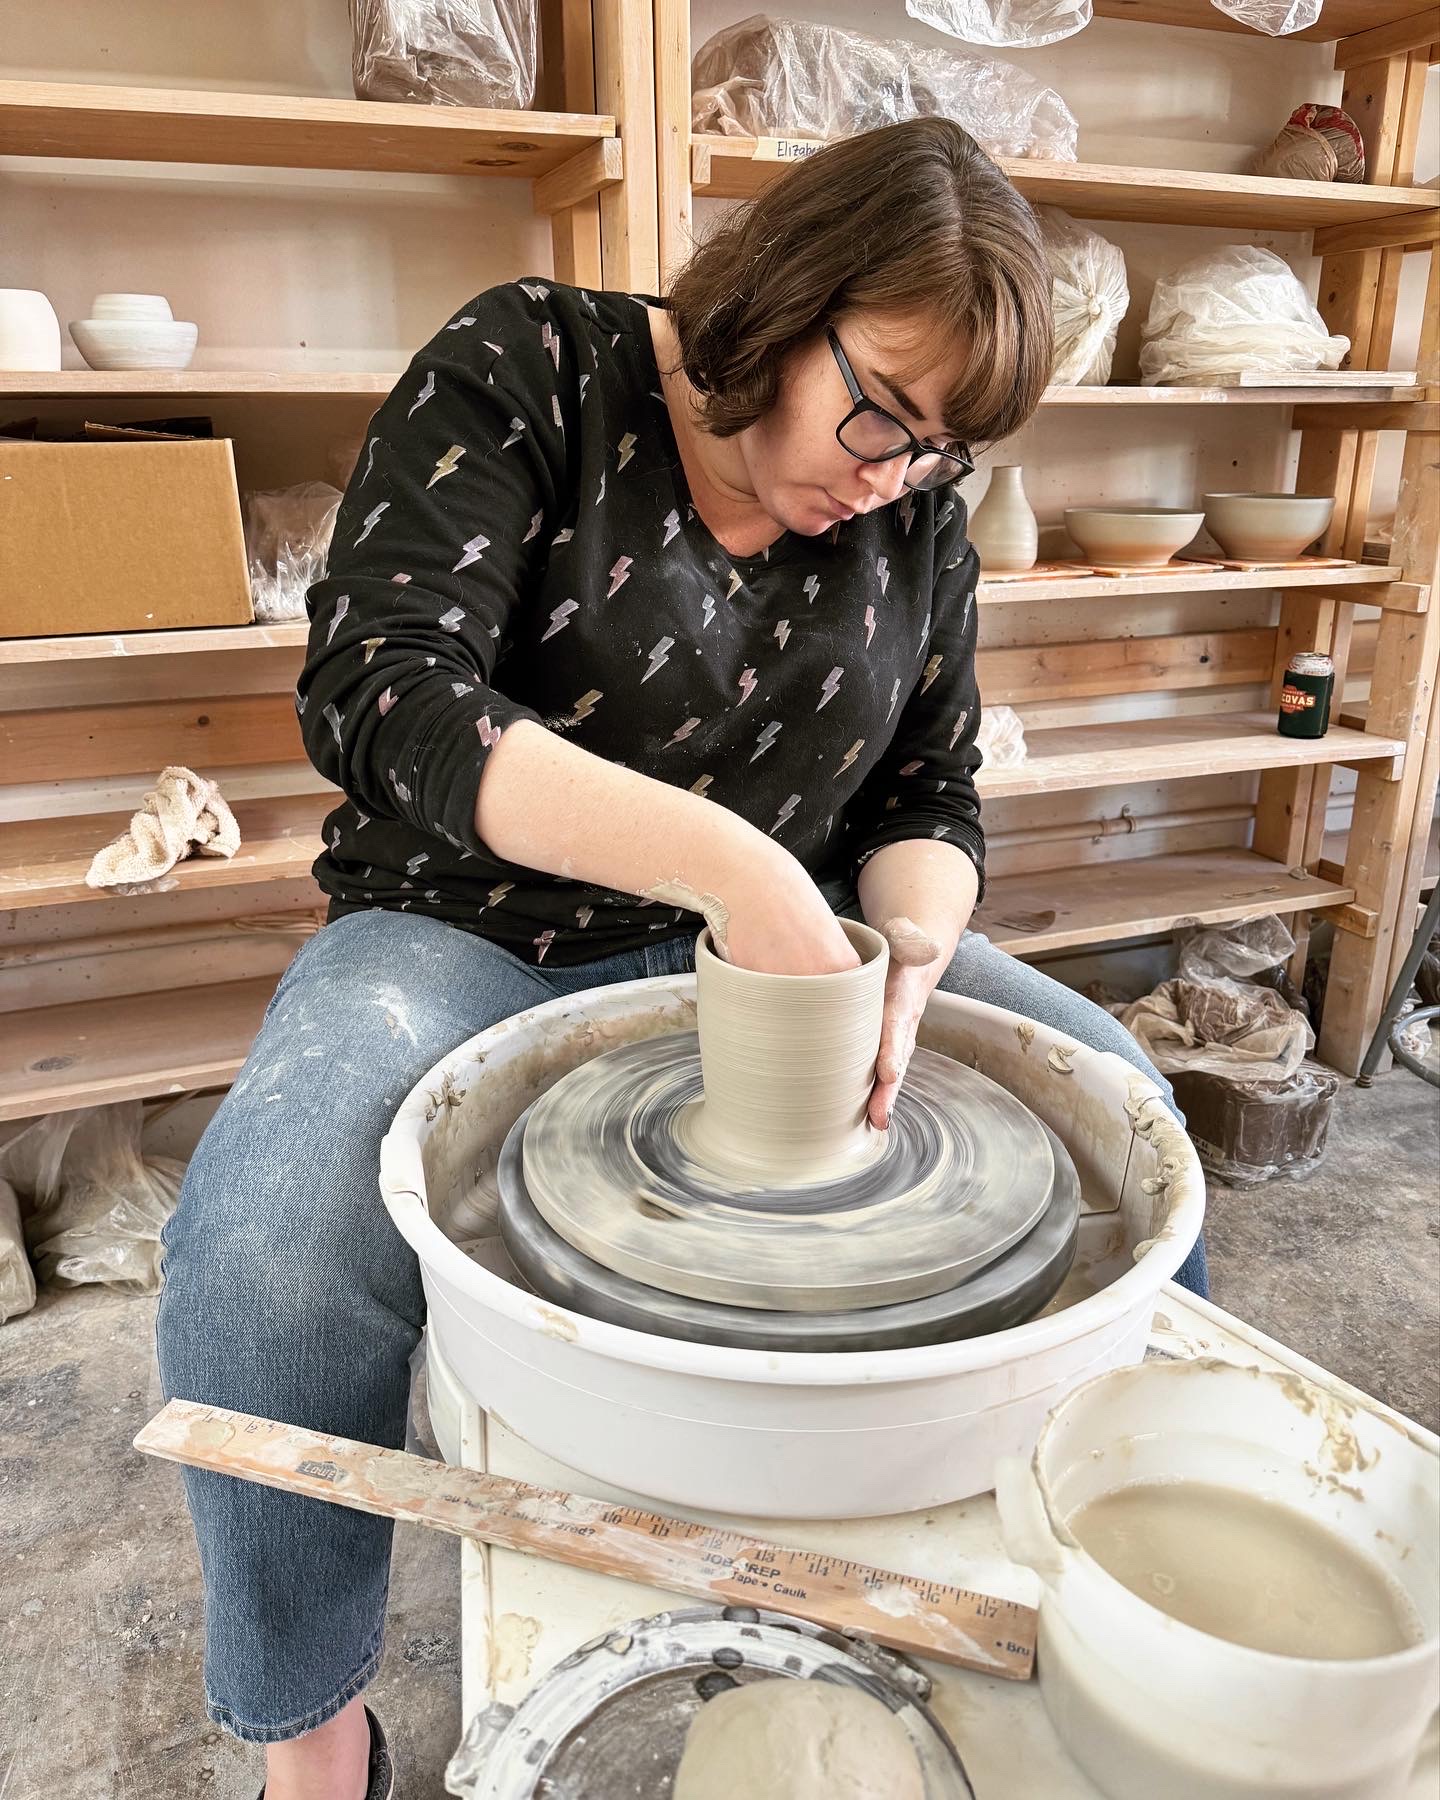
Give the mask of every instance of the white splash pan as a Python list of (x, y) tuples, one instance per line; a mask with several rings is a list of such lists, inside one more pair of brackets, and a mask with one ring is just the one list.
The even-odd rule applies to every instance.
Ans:
[(997, 1457), (1029, 1454), (1050, 1406), (1092, 1375), (1142, 1359), (1158, 1291), (1184, 1261), (1202, 1226), (1205, 1182), (1193, 1149), (1152, 1083), (1115, 1054), (1096, 1052), (999, 1008), (941, 993), (930, 1001), (919, 1041), (977, 1067), (1023, 1099), (1070, 1148), (1086, 1204), (1075, 1271), (1048, 1312), (1018, 1327), (967, 1341), (875, 1352), (787, 1353), (690, 1344), (593, 1320), (539, 1299), (518, 1281), (494, 1232), (496, 1159), (506, 1132), (523, 1109), (574, 1066), (621, 1044), (695, 1026), (693, 975), (632, 982), (550, 1002), (487, 1029), (449, 1053), (406, 1097), (381, 1147), (380, 1188), (391, 1217), (420, 1259), (429, 1310), (428, 1328), (455, 1379), (487, 1410), (539, 1449), (604, 1481), (677, 1505), (776, 1518), (856, 1518), (941, 1505), (991, 1488)]

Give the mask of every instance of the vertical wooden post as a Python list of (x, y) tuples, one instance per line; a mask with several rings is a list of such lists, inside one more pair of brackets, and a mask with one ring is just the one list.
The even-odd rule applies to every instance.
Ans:
[(619, 123), (625, 162), (623, 181), (600, 195), (601, 248), (604, 286), (614, 289), (654, 292), (659, 282), (658, 223), (656, 212), (656, 154), (654, 33), (651, 0), (595, 0), (595, 86), (598, 109), (613, 114)]
[[(1400, 779), (1389, 782), (1371, 772), (1359, 774), (1345, 865), (1345, 883), (1354, 887), (1357, 905), (1373, 911), (1378, 921), (1374, 939), (1336, 931), (1318, 1050), (1324, 1059), (1347, 1074), (1357, 1073), (1388, 988), (1397, 935), (1414, 930), (1414, 908), (1406, 899), (1419, 885), (1414, 873), (1414, 838), (1426, 836), (1434, 801), (1436, 765), (1426, 746), (1427, 729), (1433, 715), (1437, 658), (1440, 653), (1440, 610), (1433, 597), (1440, 574), (1440, 433), (1414, 431), (1407, 436), (1397, 504), (1393, 558), (1408, 579), (1431, 586), (1431, 606), (1421, 615), (1381, 614), (1366, 730), (1405, 741), (1406, 754)], [(1440, 381), (1440, 258), (1431, 250), (1421, 345), (1419, 380), (1429, 387)]]
[[(591, 0), (541, 0), (541, 26), (545, 63), (544, 97), (548, 105), (566, 111), (589, 113), (597, 111)], [(574, 285), (600, 287), (602, 278), (600, 197), (594, 194), (579, 204), (552, 216), (552, 248), (555, 279)]]
[[(1330, 330), (1351, 338), (1348, 366), (1374, 369), (1388, 364), (1402, 252), (1366, 251), (1322, 259), (1318, 306)], [(1385, 184), (1408, 181), (1412, 169), (1424, 75), (1417, 79), (1407, 55), (1354, 67), (1347, 75), (1341, 103), (1358, 124), (1365, 143), (1368, 182)], [(1357, 558), (1362, 555), (1378, 438), (1374, 432), (1310, 429), (1303, 434), (1296, 479), (1296, 492), (1334, 495), (1336, 511), (1323, 545), (1325, 553)], [(1332, 771), (1324, 766), (1261, 776), (1252, 847), (1290, 866), (1312, 866), (1321, 856)], [(1336, 663), (1336, 698), (1343, 692), (1354, 609), (1299, 592), (1286, 593), (1281, 604), (1272, 695), (1276, 703), (1286, 661), (1298, 649), (1324, 650)], [(1309, 937), (1309, 915), (1296, 915), (1289, 920), (1297, 944), (1290, 971), (1297, 984), (1303, 977)]]
[(656, 55), (656, 100), (660, 278), (666, 281), (687, 259), (693, 239), (693, 211), (690, 158), (691, 118), (691, 45), (689, 0), (653, 0)]

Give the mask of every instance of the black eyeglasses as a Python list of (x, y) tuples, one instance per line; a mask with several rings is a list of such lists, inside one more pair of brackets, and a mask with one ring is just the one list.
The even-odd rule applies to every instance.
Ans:
[(865, 396), (833, 328), (827, 328), (828, 341), (852, 400), (852, 408), (835, 431), (841, 447), (861, 462), (886, 462), (905, 454), (909, 459), (904, 479), (907, 487), (921, 491), (937, 489), (972, 473), (975, 467), (968, 445), (955, 439), (939, 447), (917, 439), (899, 419)]

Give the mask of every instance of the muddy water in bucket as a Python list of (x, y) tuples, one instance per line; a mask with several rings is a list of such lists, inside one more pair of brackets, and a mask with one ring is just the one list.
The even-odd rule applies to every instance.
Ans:
[(1440, 1462), (1433, 1437), (1371, 1408), (1354, 1392), (1291, 1374), (1204, 1360), (1115, 1370), (1078, 1389), (1052, 1410), (1028, 1464), (1006, 1458), (997, 1469), (997, 1498), (1007, 1550), (1043, 1580), (1036, 1668), (1046, 1709), (1071, 1754), (1110, 1800), (1403, 1800), (1414, 1756), (1440, 1695), (1440, 1569), (1434, 1521), (1440, 1509)]
[(1380, 1566), (1341, 1537), (1292, 1507), (1212, 1484), (1139, 1482), (1091, 1500), (1068, 1519), (1069, 1529), (1082, 1549), (1128, 1590), (1173, 1619), (1228, 1642), (1277, 1655), (1334, 1660), (1386, 1656), (1420, 1642), (1425, 1633), (1413, 1606)]

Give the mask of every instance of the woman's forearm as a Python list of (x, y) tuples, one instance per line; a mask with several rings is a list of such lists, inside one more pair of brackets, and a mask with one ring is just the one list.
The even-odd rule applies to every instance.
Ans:
[(898, 962), (924, 963), (943, 955), (947, 961), (972, 915), (978, 889), (977, 871), (969, 856), (952, 844), (928, 839), (912, 839), (886, 844), (862, 866), (857, 886), (861, 905), (866, 921), (886, 935)]
[(475, 827), (480, 838), (497, 857), (564, 878), (610, 888), (703, 913), (723, 947), (730, 911), (738, 906), (740, 892), (750, 893), (772, 865), (778, 881), (789, 855), (740, 816), (693, 793), (608, 762), (527, 719), (509, 725), (485, 764), (475, 805)]

